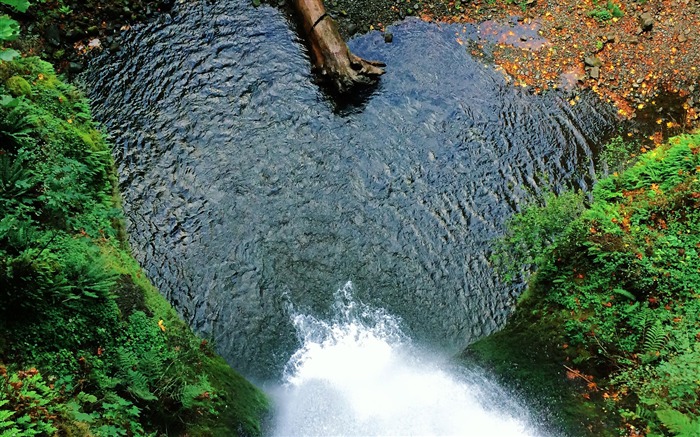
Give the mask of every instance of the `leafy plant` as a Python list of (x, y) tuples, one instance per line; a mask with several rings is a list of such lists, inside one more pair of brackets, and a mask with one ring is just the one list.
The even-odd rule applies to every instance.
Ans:
[[(673, 137), (668, 144), (641, 155), (633, 165), (623, 163), (624, 169), (598, 181), (592, 192), (592, 202), (585, 209), (581, 198), (577, 207), (569, 205), (568, 211), (582, 211), (576, 214), (563, 214), (560, 206), (552, 200), (541, 206), (529, 206), (510, 221), (509, 230), (497, 245), (502, 257), (525, 267), (536, 266), (536, 273), (529, 282), (529, 307), (531, 324), (552, 326), (566, 348), (562, 352), (568, 362), (578, 367), (571, 375), (593, 375), (600, 379), (584, 395), (592, 400), (597, 396), (618, 419), (638, 429), (648, 429), (651, 436), (669, 432), (685, 435), (692, 429), (698, 430), (700, 391), (696, 372), (700, 365), (700, 301), (697, 297), (700, 289), (700, 191), (700, 134)], [(625, 148), (619, 143), (613, 147)]]
[[(3, 45), (7, 42), (16, 39), (19, 35), (20, 28), (17, 22), (6, 15), (0, 15), (0, 45)], [(29, 2), (26, 0), (0, 0), (0, 4), (8, 5), (20, 12), (26, 12), (29, 6)], [(4, 48), (0, 48), (0, 61), (9, 61), (20, 55), (18, 52), (12, 49)]]
[(608, 141), (603, 147), (599, 157), (604, 167), (604, 175), (607, 176), (616, 173), (620, 173), (633, 165), (638, 156), (640, 148), (640, 144), (636, 141), (626, 141), (621, 136), (617, 136)]
[(644, 335), (644, 339), (642, 348), (642, 352), (647, 353), (652, 353), (660, 351), (662, 347), (667, 339), (667, 334), (665, 329), (659, 320), (656, 320), (653, 325), (649, 327), (646, 331)]
[(612, 19), (613, 18), (618, 18), (624, 16), (624, 12), (620, 9), (619, 5), (618, 5), (610, 0), (604, 5), (600, 5), (588, 13), (589, 16), (592, 17), (601, 22), (604, 22)]
[(700, 418), (692, 418), (685, 414), (673, 409), (669, 409), (665, 410), (660, 410), (655, 413), (664, 426), (675, 435), (682, 437), (696, 437), (700, 435)]
[(0, 419), (0, 436), (20, 436), (51, 435), (58, 430), (53, 423), (56, 415), (60, 413), (60, 406), (57, 402), (57, 394), (44, 380), (37, 370), (33, 368), (26, 371), (19, 371), (8, 375), (6, 368), (0, 366)]
[(558, 196), (551, 192), (544, 195), (540, 201), (535, 201), (525, 206), (521, 212), (515, 215), (508, 221), (506, 234), (497, 241), (495, 250), (491, 259), (497, 269), (508, 282), (518, 278), (523, 269), (528, 270), (539, 267), (546, 262), (548, 251), (559, 239), (564, 237), (570, 225), (576, 220), (583, 210), (583, 194), (568, 192)]

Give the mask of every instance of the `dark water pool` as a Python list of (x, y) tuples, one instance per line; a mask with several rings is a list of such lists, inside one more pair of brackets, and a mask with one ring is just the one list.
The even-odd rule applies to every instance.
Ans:
[(476, 35), (476, 28), (409, 21), (393, 27), (394, 41), (388, 45), (377, 31), (353, 40), (350, 47), (361, 56), (387, 62), (387, 73), (376, 90), (360, 107), (338, 110), (312, 82), (306, 52), (284, 15), (269, 7), (254, 8), (239, 0), (180, 2), (171, 15), (127, 33), (119, 53), (105, 53), (93, 61), (86, 78), (95, 112), (112, 136), (133, 250), (150, 276), (196, 330), (212, 337), (229, 362), (251, 378), (275, 379), (298, 343), (288, 315), (289, 306), (323, 316), (332, 304), (334, 291), (351, 279), (357, 299), (401, 317), (404, 328), (415, 341), (453, 352), (502, 325), (512, 306), (515, 290), (498, 282), (487, 261), (489, 240), (501, 232), (504, 220), (547, 178), (553, 186), (584, 185), (593, 173), (594, 147), (613, 130), (614, 113), (587, 94), (571, 106), (571, 96), (552, 93), (539, 97), (510, 84), (500, 71), (471, 57), (457, 39), (467, 41)]

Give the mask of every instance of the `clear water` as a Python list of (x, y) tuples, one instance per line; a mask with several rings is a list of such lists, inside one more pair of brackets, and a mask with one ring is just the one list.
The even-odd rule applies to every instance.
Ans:
[(512, 308), (515, 289), (499, 283), (488, 262), (489, 241), (502, 231), (504, 221), (546, 180), (555, 188), (570, 185), (585, 187), (594, 171), (595, 146), (613, 130), (614, 113), (586, 93), (572, 107), (569, 96), (555, 93), (539, 96), (512, 85), (499, 70), (474, 58), (457, 42), (476, 38), (475, 27), (440, 25), (411, 21), (394, 26), (391, 45), (377, 32), (351, 40), (353, 51), (367, 58), (383, 60), (389, 67), (378, 88), (355, 107), (337, 108), (313, 83), (306, 51), (284, 16), (272, 7), (255, 8), (240, 0), (180, 2), (171, 15), (127, 33), (119, 53), (106, 53), (94, 60), (86, 79), (95, 112), (112, 136), (133, 250), (149, 275), (195, 329), (212, 338), (220, 353), (236, 368), (257, 381), (279, 380), (289, 359), (301, 346), (288, 307), (325, 321), (333, 316), (334, 291), (351, 279), (358, 300), (401, 318), (403, 335), (444, 355), (459, 352), (469, 343), (501, 326)]

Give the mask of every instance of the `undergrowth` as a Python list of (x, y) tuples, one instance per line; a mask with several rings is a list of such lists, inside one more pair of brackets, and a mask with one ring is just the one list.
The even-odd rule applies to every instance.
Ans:
[(266, 398), (218, 358), (207, 343), (195, 337), (142, 274), (125, 244), (112, 160), (105, 139), (93, 123), (86, 100), (75, 88), (59, 81), (50, 65), (36, 58), (16, 58), (11, 61), (0, 61), (0, 436), (66, 435), (71, 436), (211, 435), (260, 434), (259, 420), (266, 407)]
[[(570, 193), (558, 198), (552, 196), (546, 205), (526, 208), (512, 220), (507, 234), (500, 242), (498, 264), (505, 273), (512, 276), (521, 272), (521, 267), (534, 268), (525, 300), (521, 302), (515, 320), (525, 320), (533, 326), (549, 326), (550, 335), (530, 340), (543, 343), (553, 340), (558, 350), (555, 355), (561, 374), (578, 382), (579, 399), (613, 421), (617, 427), (605, 432), (611, 435), (700, 436), (700, 134), (673, 137), (668, 144), (642, 155), (634, 165), (599, 181), (592, 192), (592, 202), (584, 207), (584, 197)], [(589, 423), (588, 430), (598, 435), (602, 432)], [(520, 343), (511, 347), (537, 347)]]

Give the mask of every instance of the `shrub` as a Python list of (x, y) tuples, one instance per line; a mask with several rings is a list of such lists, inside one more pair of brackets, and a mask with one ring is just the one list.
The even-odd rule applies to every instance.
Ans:
[(585, 395), (613, 413), (624, 426), (645, 430), (651, 435), (682, 434), (700, 421), (700, 386), (697, 382), (697, 370), (700, 366), (700, 217), (700, 135), (686, 135), (671, 139), (667, 145), (642, 155), (638, 162), (623, 172), (601, 179), (593, 189), (591, 205), (565, 225), (550, 229), (551, 218), (561, 215), (559, 203), (549, 201), (546, 206), (527, 208), (512, 220), (508, 233), (500, 242), (501, 250), (520, 255), (527, 266), (535, 260), (538, 268), (530, 284), (531, 295), (535, 297), (533, 323), (557, 326), (562, 330), (563, 353), (578, 373), (598, 382), (589, 386)]
[(618, 18), (624, 16), (624, 13), (617, 4), (616, 4), (610, 0), (604, 5), (600, 5), (588, 13), (588, 16), (592, 17), (601, 22), (604, 22), (612, 19), (613, 18)]

